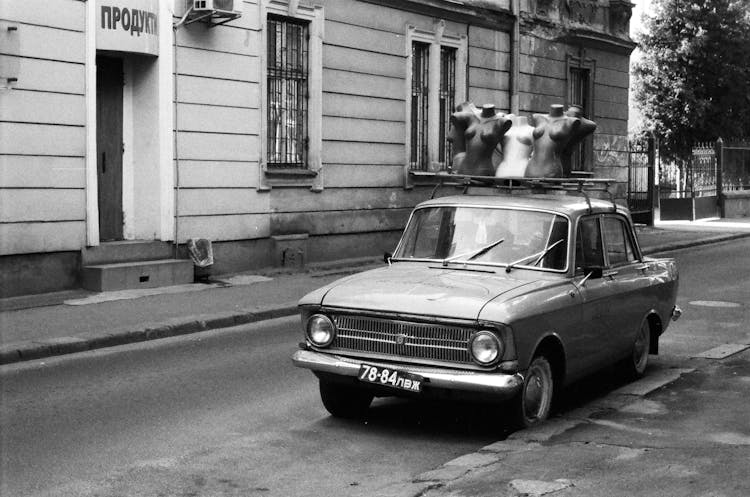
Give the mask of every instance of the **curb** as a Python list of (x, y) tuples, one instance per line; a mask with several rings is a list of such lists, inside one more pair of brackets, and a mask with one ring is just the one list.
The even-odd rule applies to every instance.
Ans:
[(194, 316), (187, 319), (175, 320), (163, 323), (145, 325), (142, 329), (127, 330), (110, 333), (86, 333), (70, 337), (63, 337), (46, 340), (23, 341), (11, 343), (0, 346), (0, 365), (80, 352), (181, 335), (247, 324), (297, 314), (297, 301), (279, 306), (238, 313), (229, 313), (201, 316)]
[(643, 254), (648, 255), (694, 247), (730, 241), (743, 238), (750, 237), (750, 233), (733, 233), (735, 234), (722, 235), (718, 235), (714, 237), (707, 238), (688, 241), (679, 241), (657, 245), (647, 248), (642, 248)]

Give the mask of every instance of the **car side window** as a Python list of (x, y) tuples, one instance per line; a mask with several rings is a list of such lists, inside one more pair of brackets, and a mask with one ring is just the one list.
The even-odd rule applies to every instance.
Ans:
[(576, 268), (593, 267), (604, 267), (604, 262), (602, 244), (602, 238), (600, 225), (598, 217), (593, 216), (580, 219), (578, 226), (578, 230), (576, 238)]
[(635, 261), (634, 249), (626, 230), (627, 226), (623, 219), (612, 216), (605, 216), (603, 219), (603, 224), (605, 236), (606, 248), (609, 264), (612, 266)]

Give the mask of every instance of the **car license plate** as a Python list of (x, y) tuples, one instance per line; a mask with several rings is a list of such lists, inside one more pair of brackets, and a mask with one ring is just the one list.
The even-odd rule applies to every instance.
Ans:
[(364, 364), (360, 368), (358, 377), (360, 381), (372, 383), (385, 386), (388, 386), (413, 392), (420, 392), (424, 378), (418, 375), (406, 372)]

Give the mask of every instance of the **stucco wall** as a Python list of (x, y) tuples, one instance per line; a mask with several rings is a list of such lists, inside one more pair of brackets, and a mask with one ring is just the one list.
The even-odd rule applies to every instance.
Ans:
[(86, 144), (85, 85), (85, 29), (84, 2), (73, 0), (11, 0), (2, 2), (0, 9), (0, 80), (3, 87), (9, 77), (17, 80), (0, 89), (0, 255), (73, 250), (80, 248), (85, 240), (85, 148)]

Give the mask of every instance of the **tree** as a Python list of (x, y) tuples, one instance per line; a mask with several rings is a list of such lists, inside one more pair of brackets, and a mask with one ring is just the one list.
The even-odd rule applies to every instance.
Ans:
[(653, 14), (644, 18), (644, 32), (638, 41), (644, 56), (634, 64), (635, 97), (646, 121), (646, 125), (660, 140), (662, 150), (668, 157), (679, 160), (690, 155), (692, 146), (698, 142), (721, 138), (750, 137), (750, 0), (652, 0)]

